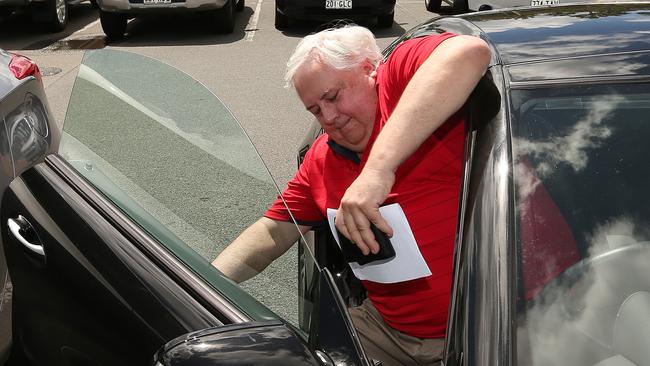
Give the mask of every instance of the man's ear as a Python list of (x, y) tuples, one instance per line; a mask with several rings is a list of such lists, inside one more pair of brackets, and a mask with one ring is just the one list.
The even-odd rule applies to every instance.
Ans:
[(376, 74), (376, 69), (374, 65), (368, 60), (367, 59), (362, 62), (361, 66), (365, 73), (370, 76), (374, 78)]

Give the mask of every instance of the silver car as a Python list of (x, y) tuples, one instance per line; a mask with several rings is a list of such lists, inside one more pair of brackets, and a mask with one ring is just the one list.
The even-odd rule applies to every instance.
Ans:
[(244, 10), (245, 0), (98, 0), (100, 18), (102, 29), (109, 39), (119, 39), (123, 37), (126, 31), (127, 20), (134, 17), (149, 14), (183, 12), (209, 12), (214, 23), (214, 31), (221, 33), (232, 33), (234, 29), (234, 15), (235, 11), (240, 12)]
[[(0, 192), (4, 192), (9, 183), (29, 167), (42, 160), (45, 155), (49, 153), (53, 142), (59, 141), (59, 134), (54, 127), (54, 122), (46, 98), (40, 73), (36, 64), (26, 57), (6, 52), (0, 48), (0, 122), (3, 122), (3, 132), (0, 136)], [(0, 252), (0, 364), (4, 364), (9, 356), (12, 341), (11, 324), (12, 296), (12, 288), (3, 251)], [(4, 193), (0, 193), (1, 202)]]

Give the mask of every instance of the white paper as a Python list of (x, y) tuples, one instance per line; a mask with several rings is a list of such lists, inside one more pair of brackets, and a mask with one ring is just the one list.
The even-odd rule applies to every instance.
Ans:
[[(406, 281), (429, 276), (431, 273), (419, 249), (407, 219), (400, 205), (396, 203), (378, 208), (383, 217), (393, 229), (393, 235), (390, 239), (396, 254), (392, 259), (371, 262), (364, 265), (360, 265), (356, 262), (348, 263), (358, 279), (382, 283), (393, 283)], [(334, 219), (338, 210), (328, 208), (327, 212), (329, 225), (335, 239), (340, 247), (338, 235), (334, 223)]]

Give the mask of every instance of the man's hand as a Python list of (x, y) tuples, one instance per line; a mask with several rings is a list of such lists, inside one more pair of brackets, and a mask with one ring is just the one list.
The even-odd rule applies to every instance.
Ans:
[(376, 227), (390, 236), (394, 235), (392, 229), (379, 213), (379, 207), (386, 199), (394, 183), (395, 175), (392, 170), (374, 169), (366, 166), (361, 173), (345, 192), (336, 216), (335, 224), (338, 230), (356, 244), (365, 255), (379, 252), (379, 246), (370, 228), (370, 223), (374, 223)]

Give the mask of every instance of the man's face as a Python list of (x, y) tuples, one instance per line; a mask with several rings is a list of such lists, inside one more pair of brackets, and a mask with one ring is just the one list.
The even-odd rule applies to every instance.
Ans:
[(365, 149), (372, 131), (375, 119), (377, 103), (377, 94), (375, 88), (375, 73), (371, 64), (366, 63), (351, 70), (338, 70), (316, 61), (306, 63), (299, 68), (294, 78), (294, 85), (299, 96), (308, 111), (315, 115), (318, 121), (324, 130), (336, 143), (356, 152), (361, 152)]

